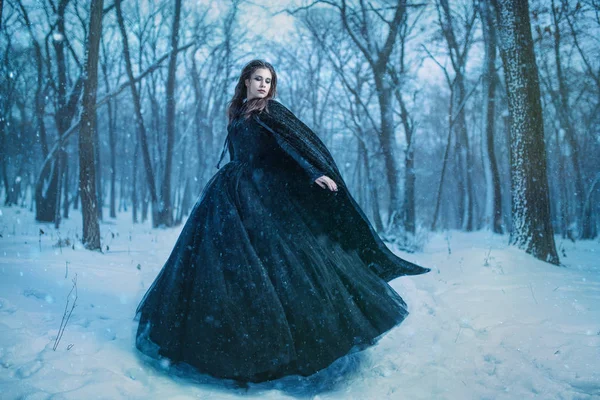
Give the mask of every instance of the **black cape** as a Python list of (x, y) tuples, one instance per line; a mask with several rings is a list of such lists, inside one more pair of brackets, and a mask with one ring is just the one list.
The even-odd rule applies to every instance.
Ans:
[[(362, 260), (381, 278), (388, 282), (398, 277), (406, 275), (417, 275), (429, 272), (431, 268), (425, 268), (403, 259), (392, 253), (379, 236), (360, 207), (349, 192), (346, 184), (331, 154), (325, 145), (317, 135), (288, 109), (277, 100), (269, 100), (267, 108), (262, 112), (254, 116), (257, 122), (271, 133), (281, 145), (292, 149), (316, 168), (335, 181), (339, 189), (335, 196), (330, 196), (327, 189), (323, 189), (318, 186), (307, 194), (306, 204), (327, 221), (331, 229), (330, 234), (338, 239), (345, 248), (357, 250)], [(226, 139), (224, 150), (229, 143)]]

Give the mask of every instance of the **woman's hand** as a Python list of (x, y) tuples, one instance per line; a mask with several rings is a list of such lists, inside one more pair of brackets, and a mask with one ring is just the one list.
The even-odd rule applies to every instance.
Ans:
[(325, 175), (322, 175), (322, 176), (316, 179), (315, 181), (318, 185), (324, 189), (328, 189), (331, 191), (338, 191), (338, 189), (337, 185), (332, 179)]

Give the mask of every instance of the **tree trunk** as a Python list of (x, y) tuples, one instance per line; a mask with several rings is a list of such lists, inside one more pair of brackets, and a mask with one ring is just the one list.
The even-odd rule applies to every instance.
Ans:
[(102, 164), (101, 153), (100, 149), (101, 149), (98, 130), (96, 125), (94, 128), (94, 150), (95, 154), (94, 156), (95, 164), (94, 168), (96, 173), (96, 179), (95, 177), (96, 185), (97, 207), (98, 218), (101, 222), (103, 219), (104, 191), (103, 190)]
[(450, 151), (452, 141), (453, 123), (453, 102), (451, 101), (449, 106), (448, 121), (448, 135), (445, 148), (444, 155), (442, 162), (442, 167), (440, 179), (438, 186), (436, 198), (436, 202), (430, 230), (435, 231), (440, 210), (442, 201), (443, 189), (445, 181), (446, 169), (447, 171)]
[(111, 218), (116, 218), (116, 163), (116, 136), (114, 123), (116, 120), (116, 115), (112, 116), (112, 101), (109, 101), (108, 106), (109, 122), (109, 135), (110, 157), (111, 172), (110, 179), (110, 209), (109, 213)]
[(117, 196), (116, 192), (117, 188), (117, 141), (116, 126), (117, 117), (116, 108), (113, 109), (113, 102), (112, 100), (108, 102), (108, 142), (110, 149), (110, 218), (117, 218), (117, 213), (116, 200)]
[(172, 201), (171, 200), (171, 181), (173, 158), (173, 150), (175, 138), (175, 94), (178, 41), (181, 9), (181, 0), (175, 0), (173, 23), (171, 35), (171, 46), (172, 52), (169, 60), (168, 73), (166, 87), (166, 126), (167, 146), (165, 160), (165, 166), (162, 185), (161, 196), (161, 205), (159, 215), (160, 224), (168, 227), (174, 224)]
[(544, 261), (558, 265), (559, 259), (555, 245), (553, 229), (551, 225), (543, 123), (538, 74), (533, 45), (529, 15), (528, 1), (520, 0), (493, 0), (496, 7), (498, 29), (501, 39), (501, 52), (504, 68), (510, 117), (511, 186), (512, 194), (512, 217), (513, 227), (509, 242)]
[[(559, 231), (563, 238), (566, 238), (568, 230), (569, 220), (568, 210), (569, 208), (569, 197), (567, 191), (567, 183), (564, 166), (564, 156), (560, 150), (559, 150), (557, 155), (558, 173), (558, 181), (559, 205), (558, 209)], [(556, 148), (561, 149), (561, 145), (559, 129), (555, 129)]]
[(7, 158), (8, 154), (3, 153), (6, 151), (7, 147), (5, 131), (5, 120), (2, 115), (0, 118), (0, 165), (2, 168), (2, 177), (4, 185), (5, 197), (4, 206), (10, 206), (10, 198), (9, 194), (10, 190), (10, 186), (7, 169)]
[(382, 220), (378, 201), (377, 186), (378, 183), (372, 179), (372, 175), (368, 157), (367, 147), (363, 141), (359, 140), (361, 144), (362, 163), (364, 167), (367, 189), (365, 202), (371, 205), (372, 220), (375, 228), (378, 232), (382, 232), (384, 229), (384, 225)]
[[(457, 165), (459, 169), (459, 191), (460, 195), (459, 204), (459, 216), (461, 229), (468, 231), (473, 231), (473, 203), (472, 178), (469, 142), (464, 107), (460, 108), (456, 117), (455, 132)], [(465, 101), (466, 91), (462, 71), (456, 71), (457, 78), (455, 78), (457, 89), (455, 92), (456, 96), (454, 100), (457, 109)]]
[[(132, 162), (132, 178), (131, 189), (132, 199), (131, 197), (132, 205), (133, 223), (139, 223), (138, 216), (138, 206), (139, 202), (138, 197), (139, 192), (137, 180), (138, 169), (137, 168), (138, 164), (139, 150), (140, 146), (138, 141), (135, 146), (134, 155)], [(124, 180), (124, 177), (121, 178)]]
[(141, 110), (141, 100), (135, 82), (129, 48), (129, 44), (123, 16), (121, 9), (121, 0), (115, 0), (115, 6), (118, 24), (120, 29), (123, 41), (123, 49), (126, 68), (132, 94), (135, 116), (136, 130), (138, 134), (145, 172), (147, 184), (152, 204), (153, 214), (153, 226), (157, 227), (156, 210), (158, 197), (157, 192), (151, 159), (150, 156), (146, 131)]
[(560, 26), (554, 0), (552, 2), (552, 12), (554, 27), (554, 51), (557, 79), (559, 88), (558, 93), (551, 91), (551, 95), (560, 97), (555, 102), (557, 115), (565, 133), (565, 138), (571, 150), (571, 160), (575, 177), (575, 189), (574, 193), (576, 209), (576, 219), (581, 220), (585, 197), (585, 193), (579, 158), (579, 147), (577, 143), (575, 129), (570, 117), (569, 94), (562, 67), (562, 61), (560, 49), (561, 39), (561, 35)]
[[(64, 1), (60, 1), (56, 10), (56, 35), (54, 35), (52, 42), (56, 56), (57, 90), (57, 99), (58, 109), (55, 115), (55, 121), (59, 136), (63, 135), (69, 127), (72, 119), (72, 114), (69, 108), (69, 103), (67, 92), (68, 79), (67, 74), (67, 62), (65, 52), (65, 39), (66, 35), (65, 22), (65, 15), (66, 7), (68, 2)], [(59, 189), (55, 196), (46, 196), (49, 200), (54, 199), (55, 203), (53, 204), (55, 217), (54, 221), (57, 229), (59, 227), (60, 219), (60, 195), (63, 188), (68, 186), (66, 179), (65, 171), (68, 163), (68, 153), (64, 150), (61, 155), (63, 158), (59, 168), (54, 171), (61, 171), (58, 177), (59, 181)]]
[[(54, 205), (53, 211), (54, 215), (51, 221), (54, 221), (54, 225), (57, 230), (60, 225), (61, 218), (59, 204), (60, 206), (60, 198), (62, 187), (64, 180), (64, 169), (67, 162), (66, 150), (62, 149), (57, 153), (57, 157), (55, 161), (56, 166), (56, 170), (52, 172), (56, 173), (56, 184), (55, 191), (52, 192), (48, 191), (54, 198), (54, 202), (50, 203)], [(53, 199), (47, 199), (51, 201)]]
[(598, 174), (594, 180), (591, 185), (584, 204), (583, 213), (582, 238), (588, 239), (592, 239), (596, 238), (598, 234), (596, 224), (594, 217), (594, 208), (597, 203), (592, 202), (595, 190), (600, 187), (600, 174)]
[(380, 140), (384, 159), (386, 174), (390, 191), (390, 198), (388, 218), (388, 229), (396, 230), (401, 228), (401, 224), (402, 214), (399, 184), (399, 172), (395, 146), (396, 144), (395, 138), (391, 91), (384, 81), (382, 75), (376, 75), (375, 82), (379, 100), (381, 130), (380, 135)]
[(405, 157), (405, 186), (404, 195), (403, 218), (404, 228), (406, 232), (413, 234), (416, 232), (416, 221), (415, 198), (416, 176), (414, 166), (414, 149), (413, 142), (414, 126), (411, 120), (400, 91), (397, 96), (401, 111), (401, 118), (405, 133), (406, 142)]
[(480, 0), (479, 7), (482, 21), (485, 55), (483, 85), (484, 101), (483, 105), (484, 139), (482, 142), (483, 146), (484, 160), (484, 170), (486, 178), (486, 196), (485, 217), (486, 223), (494, 233), (503, 234), (502, 221), (502, 205), (500, 179), (496, 158), (494, 146), (495, 120), (495, 96), (497, 84), (497, 76), (495, 68), (497, 45), (497, 41), (493, 18), (490, 9), (489, 0)]
[[(380, 141), (384, 157), (385, 167), (390, 193), (388, 228), (394, 230), (401, 228), (402, 213), (399, 192), (399, 169), (395, 154), (394, 113), (393, 115), (392, 90), (387, 75), (387, 71), (390, 60), (390, 56), (394, 48), (401, 23), (406, 16), (406, 0), (401, 0), (391, 3), (390, 7), (394, 10), (393, 20), (386, 21), (389, 28), (382, 46), (373, 45), (379, 35), (368, 31), (366, 25), (359, 38), (351, 25), (350, 19), (358, 18), (352, 9), (349, 9), (346, 1), (342, 0), (341, 5), (335, 5), (338, 7), (344, 28), (352, 40), (363, 54), (371, 67), (375, 81), (375, 85), (378, 98), (380, 115)], [(367, 12), (367, 8), (364, 2), (359, 2), (363, 17)], [(366, 23), (365, 18), (360, 21)]]
[[(34, 195), (36, 207), (36, 221), (46, 222), (50, 222), (54, 221), (56, 205), (56, 190), (58, 182), (57, 172), (58, 168), (56, 158), (52, 165), (49, 164), (43, 168), (35, 185)], [(37, 75), (35, 105), (36, 115), (36, 119), (38, 127), (39, 137), (43, 157), (47, 158), (49, 153), (44, 119), (45, 109), (45, 104), (43, 63), (43, 59), (41, 46), (37, 40), (26, 9), (19, 0), (18, 5), (30, 35), (34, 47)], [(48, 183), (45, 194), (43, 191), (45, 183)]]
[[(114, 100), (112, 99), (107, 101), (109, 139), (110, 157), (110, 191), (109, 206), (110, 210), (109, 212), (110, 218), (116, 218), (116, 164), (117, 150), (116, 129), (115, 124), (117, 115), (115, 115), (116, 109), (113, 109)], [(108, 95), (111, 91), (111, 87), (108, 72), (108, 66), (106, 62), (101, 64), (104, 81)], [(105, 57), (107, 56), (105, 49), (104, 51)]]
[(100, 39), (102, 35), (102, 18), (103, 0), (93, 0), (91, 4), (89, 30), (85, 71), (86, 78), (84, 85), (82, 111), (79, 138), (79, 188), (81, 196), (83, 223), (83, 235), (82, 242), (88, 250), (101, 250), (99, 223), (98, 220), (97, 199), (95, 151), (94, 147), (96, 134), (96, 108), (95, 110), (98, 79), (98, 64)]
[(190, 70), (191, 80), (191, 84), (194, 95), (194, 100), (195, 104), (194, 111), (194, 134), (196, 138), (196, 157), (197, 161), (196, 172), (196, 181), (201, 185), (204, 181), (203, 177), (205, 172), (206, 164), (204, 148), (204, 132), (201, 113), (203, 108), (202, 105), (202, 96), (200, 84), (200, 77), (198, 73), (198, 69), (195, 57), (196, 51), (192, 51), (190, 54), (190, 59), (191, 65)]
[[(413, 144), (414, 124), (411, 118), (402, 95), (402, 83), (395, 69), (389, 68), (389, 74), (395, 86), (394, 92), (400, 108), (401, 122), (405, 133), (406, 147), (404, 156), (405, 166), (405, 182), (403, 214), (404, 231), (414, 234), (416, 230), (415, 190), (416, 178), (414, 167), (414, 149)], [(404, 45), (401, 45), (400, 70), (404, 72)], [(402, 35), (401, 44), (405, 39)], [(403, 20), (403, 27), (407, 21)]]
[(63, 201), (62, 205), (63, 209), (63, 218), (68, 220), (69, 216), (69, 210), (70, 204), (69, 197), (70, 185), (69, 166), (65, 151), (64, 153), (65, 159), (62, 165), (63, 187)]

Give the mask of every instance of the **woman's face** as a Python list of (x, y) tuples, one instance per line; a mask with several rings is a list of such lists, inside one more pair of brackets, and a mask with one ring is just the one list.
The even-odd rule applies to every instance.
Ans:
[(250, 79), (246, 79), (245, 82), (247, 89), (247, 99), (249, 100), (255, 98), (263, 98), (267, 96), (270, 90), (271, 86), (272, 76), (269, 69), (263, 68), (259, 68), (254, 71), (251, 76)]

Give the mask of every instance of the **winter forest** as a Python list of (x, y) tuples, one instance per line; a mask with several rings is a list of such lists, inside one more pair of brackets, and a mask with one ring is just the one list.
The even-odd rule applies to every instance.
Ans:
[[(470, 399), (591, 399), (600, 397), (600, 237), (600, 1), (596, 0), (156, 0), (0, 0), (0, 392), (3, 399), (159, 398)], [(350, 192), (382, 239), (397, 255), (433, 270), (428, 275), (398, 278), (389, 284), (407, 301), (411, 315), (371, 349), (343, 358), (316, 376), (300, 379), (288, 378), (241, 388), (164, 364), (155, 365), (135, 352), (135, 307), (161, 269), (198, 198), (215, 173), (228, 128), (226, 110), (242, 67), (256, 57), (272, 63), (278, 74), (277, 98), (316, 133), (332, 153)]]

